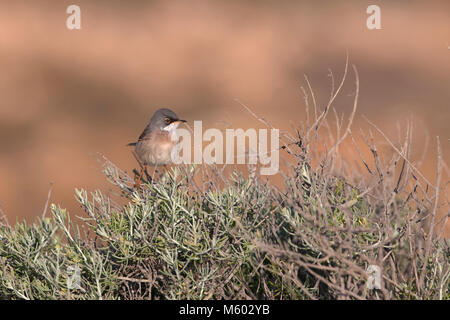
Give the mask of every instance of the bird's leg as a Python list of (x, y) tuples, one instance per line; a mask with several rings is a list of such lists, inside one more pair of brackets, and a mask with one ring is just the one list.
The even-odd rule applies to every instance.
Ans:
[(144, 173), (145, 171), (146, 178), (148, 182), (152, 182), (152, 178), (148, 172), (147, 168), (145, 168)]
[(140, 184), (142, 177), (143, 174), (146, 169), (146, 165), (143, 165), (140, 172), (138, 179), (135, 184), (135, 188), (139, 188), (140, 186)]
[[(151, 176), (156, 177), (157, 169), (157, 165), (154, 166), (153, 175)], [(153, 180), (151, 182), (153, 185)]]

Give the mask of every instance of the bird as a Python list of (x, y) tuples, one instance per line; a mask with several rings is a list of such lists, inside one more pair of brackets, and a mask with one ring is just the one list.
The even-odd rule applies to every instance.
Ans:
[(177, 127), (182, 123), (186, 122), (186, 120), (181, 120), (175, 112), (167, 108), (161, 108), (156, 111), (143, 131), (136, 142), (129, 143), (127, 146), (134, 146), (135, 156), (142, 166), (138, 179), (135, 185), (136, 188), (139, 188), (142, 175), (148, 165), (153, 166), (165, 166), (172, 163), (172, 150), (178, 143), (178, 137), (176, 131)]

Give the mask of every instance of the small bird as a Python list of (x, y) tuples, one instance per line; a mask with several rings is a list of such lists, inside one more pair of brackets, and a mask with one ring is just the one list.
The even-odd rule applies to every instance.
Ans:
[(137, 181), (135, 187), (139, 187), (143, 172), (146, 170), (147, 165), (156, 166), (164, 166), (172, 163), (172, 158), (171, 156), (173, 148), (178, 144), (178, 137), (176, 133), (176, 130), (180, 123), (187, 121), (185, 120), (180, 120), (174, 111), (166, 108), (163, 108), (156, 111), (142, 133), (139, 137), (137, 142), (130, 143), (126, 146), (135, 146), (135, 154), (138, 161), (143, 165)]

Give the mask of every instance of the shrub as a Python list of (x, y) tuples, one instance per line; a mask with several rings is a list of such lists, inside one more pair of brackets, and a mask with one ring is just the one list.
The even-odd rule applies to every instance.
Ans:
[[(437, 219), (437, 211), (448, 204), (439, 202), (441, 188), (440, 155), (438, 161), (437, 183), (433, 186), (420, 173), (409, 158), (412, 132), (409, 126), (401, 148), (393, 147), (397, 151), (389, 162), (383, 164), (371, 135), (366, 141), (373, 157), (370, 164), (354, 144), (367, 175), (351, 170), (337, 150), (347, 136), (354, 141), (350, 126), (356, 109), (357, 89), (353, 112), (345, 130), (338, 119), (336, 124), (338, 135), (327, 140), (318, 138), (323, 129), (331, 130), (326, 118), (334, 99), (342, 87), (347, 71), (346, 67), (343, 79), (324, 110), (319, 114), (316, 105), (314, 119), (294, 136), (284, 135), (283, 148), (287, 162), (283, 186), (276, 186), (258, 176), (252, 166), (248, 176), (235, 170), (228, 178), (215, 167), (178, 166), (148, 179), (138, 188), (133, 187), (134, 179), (103, 157), (104, 173), (116, 188), (116, 194), (108, 196), (98, 190), (90, 194), (82, 189), (76, 191), (76, 197), (86, 214), (79, 223), (73, 223), (68, 213), (59, 206), (51, 205), (52, 218), (44, 217), (34, 224), (19, 223), (12, 227), (4, 223), (0, 229), (0, 298), (5, 299), (374, 299), (449, 299), (449, 242), (439, 237), (445, 220)], [(367, 286), (369, 265), (378, 267), (381, 273), (380, 287), (372, 289)], [(318, 145), (328, 143), (332, 146), (319, 152)]]

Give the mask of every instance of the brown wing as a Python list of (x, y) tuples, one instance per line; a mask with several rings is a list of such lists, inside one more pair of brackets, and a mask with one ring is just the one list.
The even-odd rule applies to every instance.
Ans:
[(141, 134), (138, 139), (138, 141), (145, 139), (146, 136), (150, 134), (151, 130), (150, 131), (150, 127), (151, 126), (147, 125), (143, 132)]
[[(149, 127), (149, 125), (147, 125), (143, 132), (141, 134), (138, 139), (138, 142), (144, 139), (149, 135), (151, 131)], [(126, 145), (128, 146), (136, 146), (137, 142), (133, 142), (128, 144)]]

